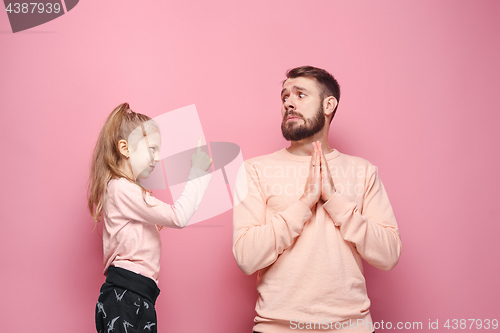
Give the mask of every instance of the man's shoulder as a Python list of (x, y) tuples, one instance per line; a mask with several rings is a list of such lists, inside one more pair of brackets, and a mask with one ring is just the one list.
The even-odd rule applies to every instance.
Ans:
[(367, 159), (357, 156), (345, 154), (339, 152), (339, 154), (334, 160), (334, 166), (339, 166), (342, 168), (351, 168), (351, 167), (357, 171), (365, 170), (367, 177), (371, 175), (378, 172), (377, 167)]
[(371, 162), (366, 159), (359, 156), (351, 155), (339, 152), (339, 154), (337, 158), (338, 160), (343, 162), (347, 162), (358, 165), (373, 165)]
[(257, 156), (249, 159), (244, 162), (248, 164), (251, 165), (266, 165), (275, 163), (284, 160), (282, 153), (281, 154), (282, 149), (279, 150), (269, 154)]

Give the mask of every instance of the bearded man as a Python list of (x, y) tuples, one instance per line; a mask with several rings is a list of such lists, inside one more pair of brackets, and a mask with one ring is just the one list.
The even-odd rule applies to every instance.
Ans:
[(334, 77), (323, 69), (306, 66), (288, 70), (281, 94), (282, 134), (291, 145), (272, 154), (258, 157), (246, 161), (237, 179), (233, 217), (233, 253), (239, 267), (247, 275), (258, 271), (257, 282), (258, 297), (253, 332), (268, 333), (293, 332), (299, 330), (326, 332), (374, 332), (361, 259), (380, 269), (388, 271), (395, 267), (399, 259), (402, 247), (396, 221), (387, 194), (374, 166), (365, 159), (344, 154), (329, 146), (328, 132), (340, 98), (340, 88)]

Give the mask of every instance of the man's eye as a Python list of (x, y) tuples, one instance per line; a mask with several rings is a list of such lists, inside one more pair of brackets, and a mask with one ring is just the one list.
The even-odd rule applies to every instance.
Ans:
[(299, 96), (301, 98), (305, 97), (306, 95), (304, 93), (300, 93)]
[(153, 152), (157, 149), (155, 147), (150, 147), (150, 148)]

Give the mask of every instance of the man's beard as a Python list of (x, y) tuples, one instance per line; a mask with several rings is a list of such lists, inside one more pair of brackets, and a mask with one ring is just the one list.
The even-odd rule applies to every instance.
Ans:
[[(307, 138), (317, 133), (324, 127), (325, 123), (325, 119), (322, 107), (320, 106), (317, 111), (314, 117), (310, 119), (305, 119), (300, 115), (294, 111), (286, 112), (281, 125), (281, 128), (283, 136), (287, 141), (299, 141)], [(299, 117), (304, 120), (305, 123), (302, 125), (296, 125), (293, 121), (289, 123), (285, 120), (289, 115), (293, 115)]]

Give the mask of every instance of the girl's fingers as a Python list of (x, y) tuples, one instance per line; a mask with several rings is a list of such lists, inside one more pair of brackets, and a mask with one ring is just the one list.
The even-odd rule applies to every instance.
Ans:
[(200, 135), (197, 145), (197, 152), (200, 152), (201, 150), (202, 142), (202, 138)]

